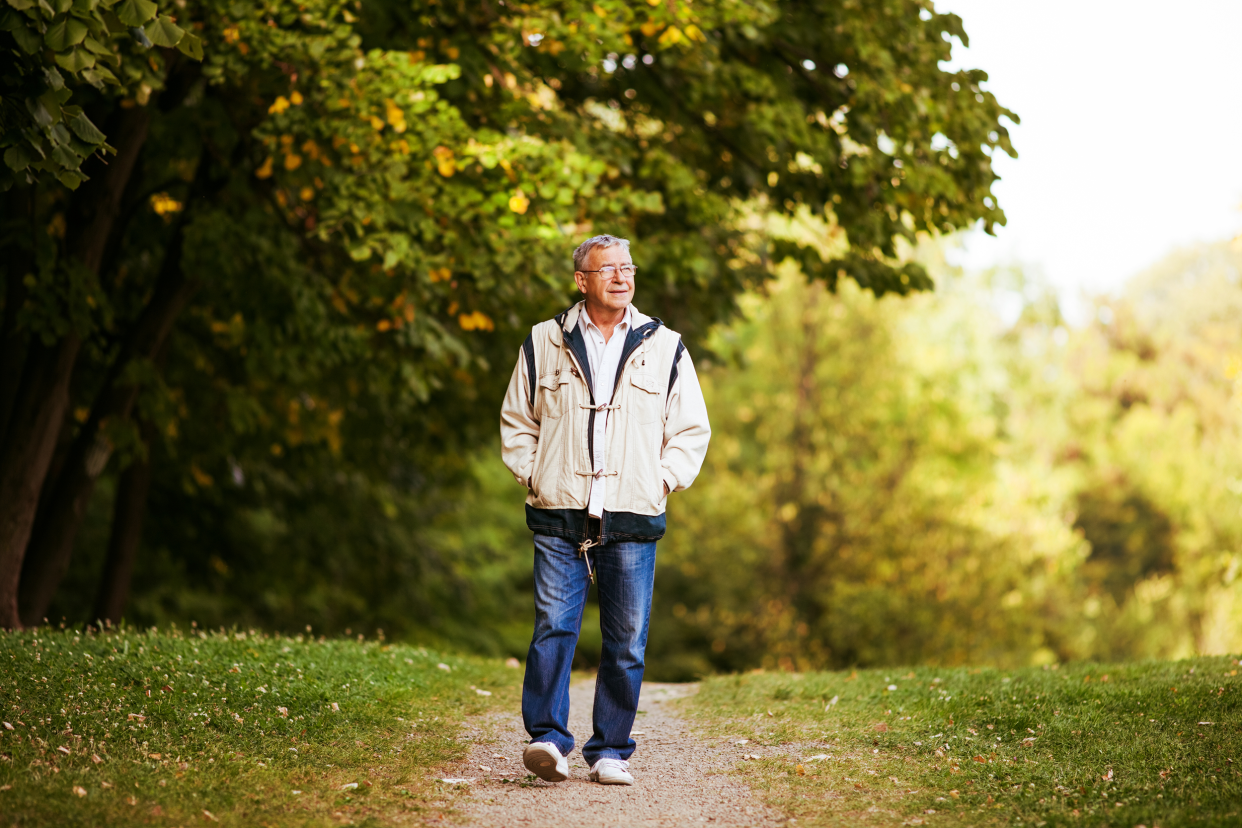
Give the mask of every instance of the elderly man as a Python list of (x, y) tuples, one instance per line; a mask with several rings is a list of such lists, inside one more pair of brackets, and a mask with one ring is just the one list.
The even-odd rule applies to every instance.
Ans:
[(535, 326), (523, 345), (502, 407), (501, 430), (504, 463), (528, 492), (525, 508), (528, 526), (534, 533), (535, 626), (524, 679), (522, 713), (531, 742), (524, 751), (524, 766), (542, 779), (559, 782), (569, 777), (566, 756), (576, 744), (568, 728), (570, 670), (590, 583), (597, 583), (603, 645), (594, 698), (593, 735), (581, 749), (593, 782), (633, 785), (627, 762), (636, 745), (630, 737), (642, 681), (658, 539), (665, 535), (667, 495), (688, 488), (700, 470), (710, 437), (707, 411), (691, 360), (678, 334), (632, 307), (636, 272), (626, 239), (601, 234), (586, 241), (574, 251), (575, 281), (584, 299), (558, 316)]

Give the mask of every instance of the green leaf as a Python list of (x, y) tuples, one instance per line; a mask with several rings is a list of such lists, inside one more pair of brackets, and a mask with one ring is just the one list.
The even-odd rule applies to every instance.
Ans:
[(195, 60), (201, 61), (204, 56), (201, 38), (187, 31), (181, 41), (177, 44), (177, 48), (183, 53)]
[(106, 46), (100, 43), (92, 37), (88, 36), (83, 42), (83, 46), (91, 52), (99, 56), (109, 58), (114, 58), (115, 54)]
[(54, 122), (53, 115), (49, 111), (42, 100), (34, 98), (26, 98), (26, 107), (34, 121), (40, 127), (45, 129), (51, 127)]
[(67, 170), (58, 174), (57, 179), (66, 187), (71, 190), (76, 190), (78, 186), (88, 178), (79, 172)]
[(119, 86), (120, 82), (110, 70), (105, 67), (98, 66), (83, 71), (79, 76), (85, 81), (98, 89), (102, 90), (105, 83), (108, 83)]
[(72, 7), (75, 12), (89, 13), (94, 12), (98, 4), (99, 0), (72, 0)]
[(84, 142), (93, 145), (98, 145), (104, 143), (106, 137), (84, 113), (71, 115), (67, 114), (65, 119), (73, 133)]
[(20, 11), (24, 11), (31, 8), (35, 5), (35, 0), (7, 0), (7, 4), (13, 8)]
[(136, 27), (144, 24), (155, 16), (157, 12), (157, 5), (149, 0), (124, 0), (112, 9), (124, 25), (128, 27)]
[(24, 53), (32, 55), (40, 51), (43, 45), (43, 40), (38, 33), (24, 25), (12, 31), (12, 35)]
[(11, 169), (15, 171), (20, 171), (25, 169), (35, 158), (26, 145), (18, 144), (7, 149), (4, 154), (4, 162)]
[(73, 17), (68, 17), (49, 27), (44, 39), (47, 46), (56, 51), (63, 51), (81, 42), (88, 35), (88, 29), (85, 23)]
[(54, 148), (51, 159), (66, 169), (75, 170), (79, 168), (83, 159), (67, 145)]
[(167, 15), (160, 15), (157, 19), (148, 24), (144, 30), (147, 35), (155, 46), (170, 48), (176, 46), (186, 33), (179, 27)]
[(49, 0), (56, 14), (63, 14), (68, 11), (69, 11), (73, 4), (73, 0)]
[(63, 123), (57, 123), (50, 129), (48, 134), (52, 144), (56, 148), (64, 147), (69, 145), (72, 137), (70, 133)]
[(63, 77), (55, 67), (46, 67), (44, 70), (44, 79), (47, 86), (54, 90), (58, 90), (64, 88), (64, 81)]
[(74, 50), (54, 56), (55, 62), (65, 70), (76, 74), (95, 65), (97, 59), (84, 49), (74, 49)]

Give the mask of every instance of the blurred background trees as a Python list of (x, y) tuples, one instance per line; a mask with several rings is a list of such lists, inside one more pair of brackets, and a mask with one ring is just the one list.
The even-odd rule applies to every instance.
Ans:
[[(523, 655), (530, 631), (530, 544), (516, 488), (495, 455), (496, 409), (520, 342), (532, 324), (572, 302), (568, 254), (585, 236), (606, 230), (631, 237), (640, 273), (637, 304), (684, 333), (703, 375), (716, 434), (702, 477), (671, 503), (670, 534), (662, 546), (648, 675), (679, 679), (715, 670), (931, 662), (1019, 663), (1214, 652), (1237, 647), (1242, 481), (1239, 251), (1222, 244), (1179, 254), (1100, 306), (1090, 326), (1067, 327), (1050, 290), (1019, 272), (959, 274), (942, 257), (946, 233), (1005, 220), (991, 193), (993, 151), (1012, 152), (1004, 124), (1016, 118), (979, 87), (983, 71), (942, 71), (963, 23), (918, 0), (736, 4), (281, 3), (8, 2), (0, 20), (4, 168), (0, 406), (0, 624), (131, 619), (401, 636), (484, 652)], [(579, 655), (589, 665), (600, 646), (588, 616)]]

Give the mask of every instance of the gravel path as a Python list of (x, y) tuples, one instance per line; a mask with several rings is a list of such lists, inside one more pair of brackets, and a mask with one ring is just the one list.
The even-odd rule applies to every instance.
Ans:
[[(636, 781), (633, 787), (601, 785), (588, 781), (585, 763), (577, 749), (569, 756), (570, 780), (552, 784), (530, 777), (520, 761), (527, 738), (519, 714), (502, 716), (476, 729), (469, 759), (446, 769), (444, 776), (469, 779), (470, 795), (459, 802), (468, 826), (555, 826), (561, 828), (596, 826), (679, 826), (694, 824), (764, 828), (785, 824), (780, 815), (761, 803), (741, 778), (726, 773), (739, 761), (738, 748), (726, 743), (707, 744), (695, 737), (670, 701), (695, 693), (698, 685), (644, 683), (633, 736), (639, 745), (629, 764)], [(571, 686), (570, 728), (580, 746), (590, 735), (594, 680), (586, 680)]]

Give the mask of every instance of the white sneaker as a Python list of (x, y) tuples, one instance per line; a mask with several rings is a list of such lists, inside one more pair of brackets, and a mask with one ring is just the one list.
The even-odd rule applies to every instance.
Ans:
[(611, 758), (601, 758), (594, 764), (589, 773), (590, 780), (603, 784), (634, 785), (634, 778), (628, 771), (628, 761)]
[(524, 749), (523, 760), (525, 767), (538, 777), (547, 781), (556, 782), (567, 780), (569, 776), (567, 759), (554, 744), (547, 742), (533, 742)]

